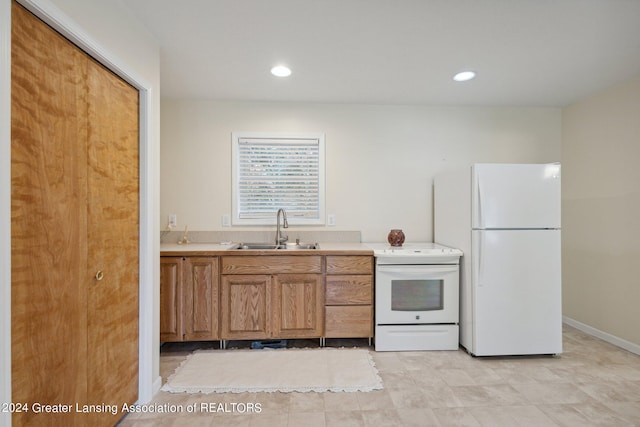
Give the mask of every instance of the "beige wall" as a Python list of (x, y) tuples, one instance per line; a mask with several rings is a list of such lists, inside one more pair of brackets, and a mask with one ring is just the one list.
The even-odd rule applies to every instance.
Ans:
[(640, 77), (565, 108), (562, 113), (563, 127), (562, 155), (563, 171), (563, 311), (565, 316), (599, 330), (640, 346), (640, 278), (637, 267), (640, 257), (640, 96)]
[(321, 132), (326, 136), (326, 213), (335, 214), (336, 226), (305, 229), (344, 230), (361, 230), (363, 241), (384, 241), (390, 228), (403, 228), (408, 241), (432, 241), (432, 176), (441, 170), (477, 162), (551, 162), (560, 160), (561, 110), (554, 108), (470, 108), (436, 107), (224, 102), (162, 99), (161, 222), (166, 226), (168, 213), (177, 214), (179, 230), (188, 225), (190, 230), (230, 230), (221, 226), (221, 216), (231, 212), (231, 135), (232, 131)]

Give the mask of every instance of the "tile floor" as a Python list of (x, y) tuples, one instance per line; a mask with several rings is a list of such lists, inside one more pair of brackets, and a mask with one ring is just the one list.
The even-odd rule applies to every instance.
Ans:
[[(425, 352), (371, 352), (384, 384), (384, 390), (365, 393), (256, 393), (193, 395), (159, 392), (153, 403), (183, 405), (206, 403), (224, 410), (219, 404), (226, 404), (227, 412), (206, 413), (130, 414), (119, 424), (123, 427), (156, 426), (341, 426), (564, 426), (640, 426), (640, 357), (564, 325), (564, 352), (561, 356), (473, 358), (463, 351)], [(160, 358), (161, 375), (165, 381), (191, 350), (203, 347), (212, 347), (210, 343), (164, 344)], [(366, 340), (348, 341), (328, 340), (327, 345), (367, 345)], [(259, 403), (262, 411), (252, 413), (246, 408)], [(314, 343), (295, 341), (296, 345), (318, 345)]]

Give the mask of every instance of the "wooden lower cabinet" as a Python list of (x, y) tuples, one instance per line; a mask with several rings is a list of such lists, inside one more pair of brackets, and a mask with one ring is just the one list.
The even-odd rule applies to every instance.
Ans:
[(219, 328), (219, 257), (198, 257), (188, 256), (186, 257), (161, 257), (160, 302), (160, 338), (161, 342), (182, 341), (197, 341), (216, 340), (220, 339)]
[[(161, 341), (298, 339), (309, 338), (373, 338), (373, 257), (346, 255), (301, 255), (224, 255), (219, 257), (173, 256), (161, 256), (161, 315), (160, 319)], [(220, 285), (218, 300), (218, 277)]]
[(274, 275), (225, 275), (222, 279), (221, 305), (222, 321), (222, 340), (232, 340), (282, 338), (318, 338), (322, 336), (323, 324), (322, 274), (276, 274)]
[(339, 256), (326, 256), (325, 317), (325, 328), (324, 337), (329, 338), (346, 338), (373, 337), (373, 312), (374, 289), (373, 284), (373, 268), (374, 262), (372, 256), (365, 256), (339, 255)]
[(326, 322), (325, 329), (325, 337), (330, 338), (355, 338), (364, 337), (368, 338), (373, 336), (373, 306), (369, 305), (346, 305), (344, 306), (325, 306), (325, 313)]
[(240, 340), (247, 339), (268, 339), (271, 335), (271, 318), (270, 303), (272, 288), (272, 275), (233, 275), (222, 277), (221, 288), (221, 324), (222, 328), (221, 335), (222, 340), (236, 339)]
[(215, 257), (188, 257), (185, 262), (184, 281), (184, 308), (185, 316), (183, 320), (185, 341), (213, 340), (219, 339), (219, 282), (218, 265), (219, 259)]
[(184, 257), (160, 257), (160, 341), (164, 342), (183, 341), (183, 299), (182, 295), (183, 289), (182, 280), (183, 269), (182, 265)]
[(322, 336), (323, 328), (323, 315), (322, 274), (282, 274), (274, 277), (273, 307), (274, 321), (272, 327), (274, 336), (282, 338), (316, 338)]
[(230, 340), (284, 338), (321, 338), (323, 331), (323, 295), (322, 257), (314, 255), (306, 256), (234, 256), (222, 257), (221, 270), (222, 274), (221, 287), (221, 339)]

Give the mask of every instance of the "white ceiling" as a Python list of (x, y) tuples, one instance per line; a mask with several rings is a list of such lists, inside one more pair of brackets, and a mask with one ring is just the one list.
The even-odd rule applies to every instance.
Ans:
[[(121, 0), (156, 37), (161, 47), (161, 89), (163, 97), (238, 100), (389, 104), (540, 106), (564, 106), (611, 85), (640, 75), (640, 0), (180, 0)], [(474, 69), (479, 74), (475, 80), (458, 84), (452, 81), (453, 73), (465, 69)], [(268, 70), (279, 62), (292, 67), (293, 74), (285, 79), (272, 76)]]

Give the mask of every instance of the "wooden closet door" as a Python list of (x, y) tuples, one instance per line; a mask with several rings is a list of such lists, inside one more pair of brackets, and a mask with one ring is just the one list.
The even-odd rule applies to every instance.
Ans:
[(15, 402), (31, 404), (71, 405), (74, 410), (59, 414), (14, 413), (13, 425), (112, 426), (123, 414), (93, 413), (88, 415), (76, 412), (76, 405), (118, 405), (137, 401), (138, 377), (139, 202), (138, 197), (138, 92), (14, 2), (12, 6), (12, 381), (12, 397)]
[[(87, 391), (87, 276), (86, 272), (87, 250), (87, 187), (86, 128), (77, 124), (86, 121), (86, 104), (83, 87), (79, 85), (86, 71), (86, 59), (80, 51), (14, 2), (12, 8), (11, 169), (11, 232), (12, 398), (15, 403), (69, 404), (84, 403)], [(13, 414), (13, 425), (74, 425), (74, 413), (43, 415), (30, 411)]]
[[(87, 72), (88, 130), (88, 259), (87, 269), (88, 301), (88, 401), (93, 404), (107, 402), (121, 406), (125, 403), (132, 404), (137, 400), (138, 388), (139, 236), (139, 168), (138, 91), (95, 61), (89, 60)], [(121, 416), (117, 414), (111, 424)]]

